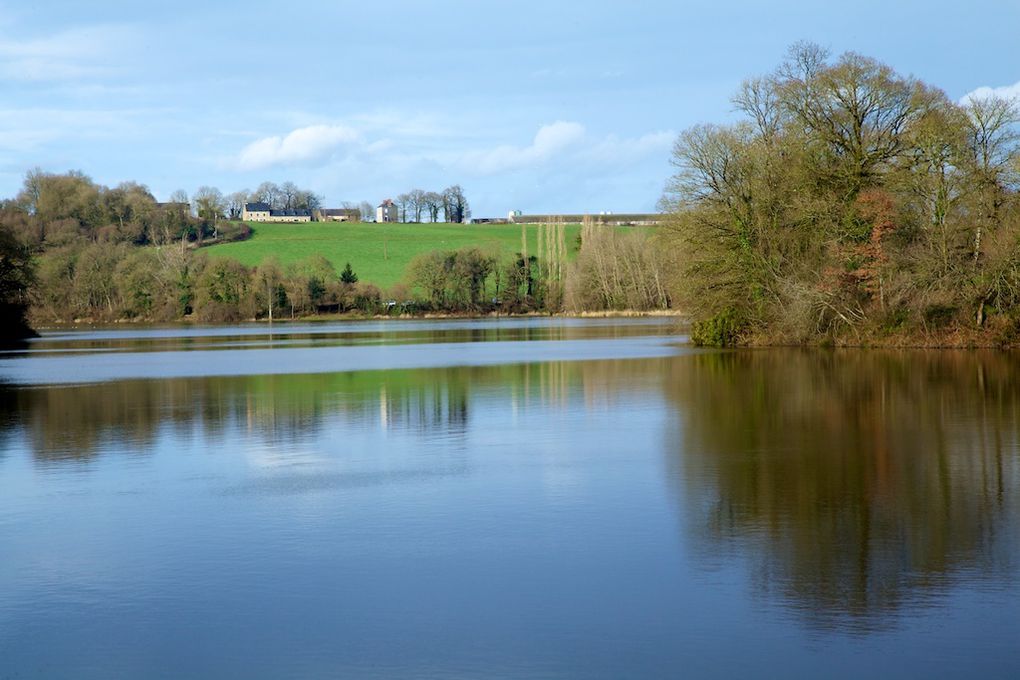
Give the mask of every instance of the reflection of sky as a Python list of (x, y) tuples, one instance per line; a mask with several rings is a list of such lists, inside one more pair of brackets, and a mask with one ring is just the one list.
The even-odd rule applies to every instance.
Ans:
[[(177, 336), (171, 330), (129, 331), (120, 336), (113, 331), (88, 331), (78, 335), (63, 333), (46, 336), (31, 344), (30, 350), (0, 354), (0, 377), (12, 384), (65, 384), (127, 379), (270, 374), (303, 374), (361, 370), (495, 365), (534, 361), (556, 361), (673, 355), (679, 339), (674, 318), (616, 320), (596, 319), (504, 319), (443, 321), (427, 327), (421, 322), (343, 322), (314, 327), (299, 324), (283, 327), (277, 335), (269, 336), (265, 325), (233, 327), (229, 329), (184, 329)], [(631, 342), (619, 343), (620, 336), (631, 337)]]
[(370, 334), (412, 334), (416, 332), (442, 332), (487, 329), (509, 330), (518, 329), (574, 329), (597, 328), (617, 330), (623, 327), (652, 327), (675, 323), (673, 319), (657, 317), (643, 318), (581, 318), (559, 317), (540, 318), (530, 317), (506, 317), (490, 319), (468, 319), (422, 320), (409, 319), (340, 321), (324, 323), (285, 322), (273, 326), (262, 323), (243, 324), (226, 326), (196, 326), (138, 327), (110, 330), (43, 331), (40, 338), (31, 341), (33, 345), (67, 342), (148, 340), (197, 338), (204, 339), (256, 336), (264, 338), (285, 338), (289, 336), (324, 336)]

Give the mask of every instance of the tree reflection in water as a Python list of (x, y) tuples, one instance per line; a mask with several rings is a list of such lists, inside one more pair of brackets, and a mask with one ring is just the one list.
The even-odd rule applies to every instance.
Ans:
[[(11, 437), (14, 429), (20, 430), (38, 463), (85, 461), (105, 453), (128, 450), (147, 452), (163, 430), (184, 438), (197, 432), (214, 447), (223, 438), (245, 433), (255, 435), (266, 444), (307, 441), (320, 435), (326, 421), (336, 418), (353, 425), (380, 422), (384, 427), (405, 429), (421, 433), (440, 430), (449, 438), (467, 425), (469, 380), (452, 378), (444, 373), (467, 369), (439, 369), (431, 371), (406, 371), (296, 375), (270, 375), (187, 379), (135, 380), (41, 388), (23, 387), (0, 387), (0, 400), (8, 417), (0, 426), (1, 436)], [(477, 373), (496, 369), (475, 369)]]
[[(21, 435), (38, 464), (59, 464), (88, 461), (101, 455), (126, 451), (148, 453), (161, 435), (171, 434), (179, 440), (199, 435), (212, 449), (225, 438), (251, 435), (267, 446), (313, 440), (323, 435), (323, 429), (338, 424), (355, 428), (376, 427), (407, 432), (413, 436), (455, 442), (468, 429), (472, 404), (510, 411), (564, 405), (572, 388), (581, 389), (581, 363), (548, 362), (535, 364), (298, 375), (261, 375), (226, 377), (128, 380), (79, 385), (29, 387), (0, 385), (0, 441)], [(584, 371), (595, 392), (586, 392), (586, 400), (610, 393), (604, 372), (615, 365), (614, 375), (625, 370), (626, 362), (600, 362), (606, 365)]]
[(671, 465), (683, 483), (684, 514), (704, 558), (714, 560), (742, 557), (752, 565), (756, 592), (779, 598), (815, 626), (869, 630), (889, 624), (904, 607), (924, 605), (961, 575), (993, 585), (1016, 570), (1020, 476), (1020, 358), (1006, 353), (845, 351), (824, 352), (776, 350), (695, 355), (673, 361), (664, 389), (680, 413), (672, 428)]

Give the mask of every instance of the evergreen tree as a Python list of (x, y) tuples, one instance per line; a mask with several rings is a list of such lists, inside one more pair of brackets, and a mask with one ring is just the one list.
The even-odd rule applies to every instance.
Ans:
[(347, 284), (352, 284), (357, 283), (358, 279), (357, 273), (353, 272), (350, 262), (348, 262), (342, 271), (340, 277), (341, 282)]

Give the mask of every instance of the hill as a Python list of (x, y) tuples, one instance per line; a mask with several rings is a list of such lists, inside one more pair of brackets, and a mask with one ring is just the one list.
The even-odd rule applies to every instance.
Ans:
[[(340, 271), (348, 261), (362, 281), (386, 288), (400, 281), (403, 277), (408, 263), (418, 254), (432, 251), (474, 247), (503, 258), (521, 250), (521, 225), (512, 224), (492, 225), (475, 225), (442, 223), (416, 224), (339, 223), (314, 222), (301, 224), (279, 224), (259, 223), (251, 224), (253, 234), (249, 240), (215, 245), (203, 249), (210, 257), (229, 257), (253, 267), (268, 257), (276, 256), (283, 266), (318, 254), (327, 257)], [(578, 225), (566, 225), (566, 238), (570, 255), (576, 254)], [(535, 254), (537, 246), (536, 236), (538, 225), (526, 225), (529, 253)]]

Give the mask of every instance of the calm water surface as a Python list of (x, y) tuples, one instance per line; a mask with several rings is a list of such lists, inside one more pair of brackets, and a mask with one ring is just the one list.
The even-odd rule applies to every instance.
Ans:
[(51, 333), (18, 352), (0, 353), (0, 677), (218, 677), (497, 678), (755, 677), (1016, 677), (1020, 668), (1020, 355), (970, 352), (709, 352), (690, 349), (670, 320), (518, 319), (304, 325), (112, 330)]

